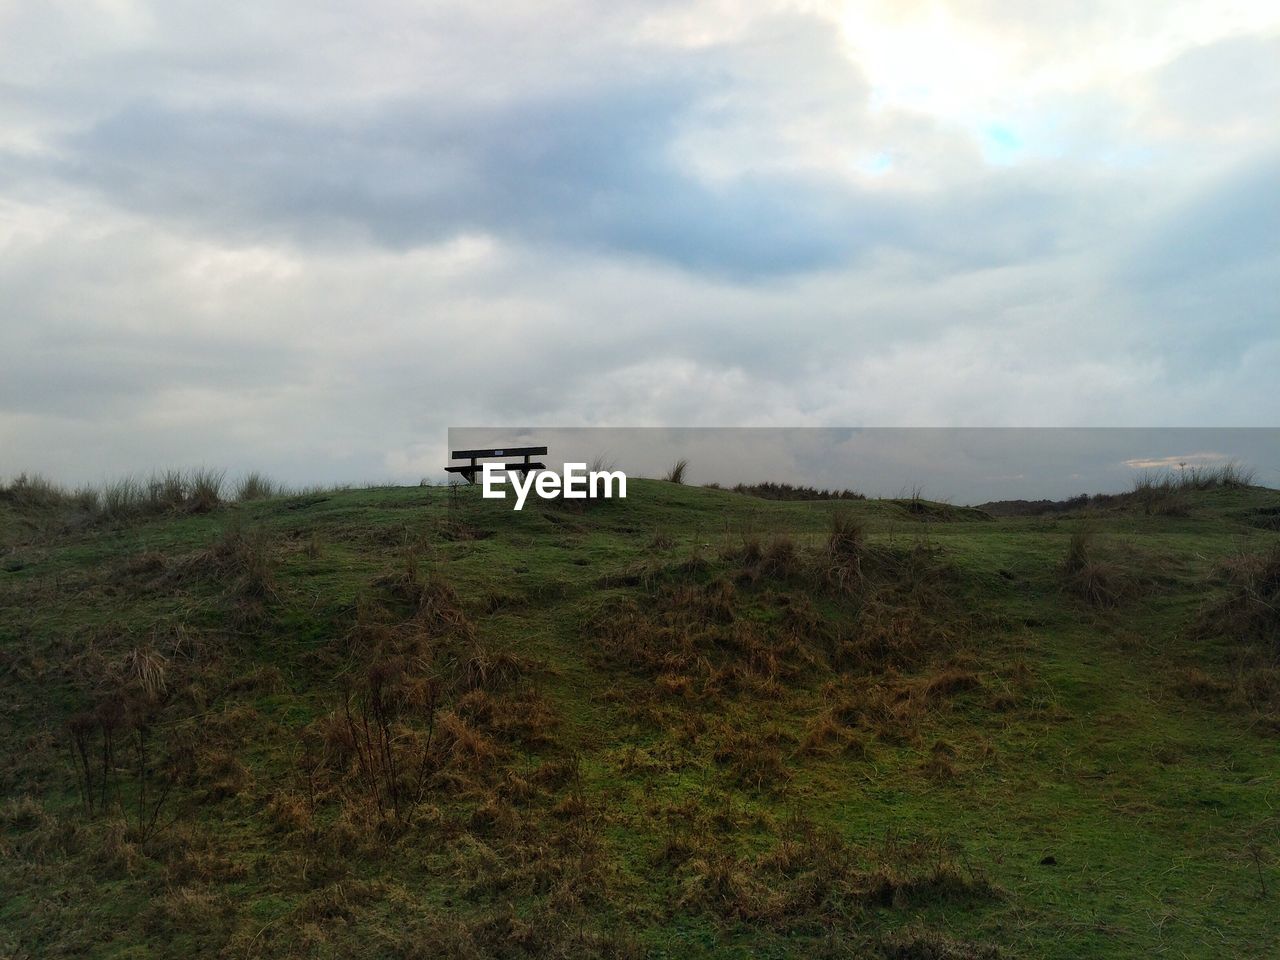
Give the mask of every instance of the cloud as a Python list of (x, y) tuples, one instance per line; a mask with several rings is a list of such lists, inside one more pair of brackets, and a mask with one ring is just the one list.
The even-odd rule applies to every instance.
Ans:
[[(933, 242), (936, 215), (922, 198), (884, 196), (826, 172), (747, 171), (723, 182), (706, 182), (680, 167), (670, 153), (692, 104), (707, 96), (705, 80), (680, 87), (665, 81), (657, 85), (548, 100), (519, 100), (463, 110), (433, 101), (387, 105), (356, 117), (301, 119), (242, 109), (209, 111), (178, 110), (155, 103), (137, 102), (61, 142), (55, 174), (138, 213), (186, 222), (239, 240), (352, 245), (365, 241), (403, 250), (473, 230), (574, 249), (613, 251), (746, 278), (839, 266), (880, 245)], [(987, 226), (994, 234), (1008, 200), (969, 193), (943, 203), (942, 217), (971, 218), (983, 211), (992, 214)]]
[(1214, 42), (1193, 46), (1156, 71), (1153, 80), (1161, 105), (1169, 115), (1167, 121), (1188, 128), (1201, 136), (1208, 134), (1218, 137), (1249, 137), (1270, 133), (1273, 127), (1264, 121), (1280, 97), (1280, 35), (1240, 34)]
[(1181, 454), (1161, 457), (1125, 459), (1124, 466), (1134, 469), (1152, 470), (1173, 469), (1210, 466), (1227, 463), (1232, 459), (1229, 455), (1220, 453), (1202, 452), (1201, 453)]
[[(235, 242), (385, 246), (403, 250), (477, 230), (524, 242), (639, 256), (744, 280), (849, 266), (882, 247), (934, 252), (951, 266), (987, 265), (1035, 255), (1062, 242), (1058, 225), (1077, 200), (1057, 182), (1032, 176), (981, 177), (980, 142), (920, 120), (872, 120), (863, 76), (841, 51), (837, 36), (818, 19), (795, 16), (768, 19), (745, 37), (695, 56), (679, 50), (655, 53), (659, 66), (611, 77), (589, 88), (490, 99), (412, 94), (311, 111), (249, 100), (195, 105), (141, 96), (52, 141), (53, 156), (10, 157), (11, 176), (48, 175), (94, 192), (124, 209), (218, 233)], [(891, 165), (905, 181), (869, 184), (829, 163), (833, 144), (850, 157), (871, 156), (882, 135), (904, 140)], [(937, 169), (924, 151), (961, 158), (958, 171)]]

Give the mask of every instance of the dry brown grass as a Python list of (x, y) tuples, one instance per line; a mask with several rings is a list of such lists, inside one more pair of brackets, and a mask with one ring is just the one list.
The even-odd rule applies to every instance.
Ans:
[(446, 578), (433, 569), (422, 572), (416, 553), (410, 551), (405, 556), (402, 570), (398, 573), (385, 576), (375, 581), (374, 586), (383, 590), (398, 602), (408, 606), (414, 619), (424, 626), (443, 631), (461, 630), (469, 631), (471, 626), (456, 590)]
[(753, 729), (730, 729), (721, 736), (713, 753), (714, 760), (727, 770), (738, 785), (754, 791), (775, 791), (784, 787), (791, 778), (785, 758), (792, 745), (792, 738), (783, 731), (776, 729)]
[(777, 534), (764, 545), (758, 537), (746, 537), (739, 548), (724, 552), (725, 559), (736, 561), (740, 568), (736, 576), (738, 582), (753, 583), (760, 581), (785, 581), (801, 576), (805, 569), (805, 564), (795, 540), (788, 534)]
[(1062, 567), (1063, 582), (1067, 590), (1094, 607), (1104, 608), (1116, 606), (1132, 592), (1132, 586), (1116, 565), (1098, 559), (1094, 533), (1090, 528), (1080, 528), (1072, 533)]
[(846, 924), (876, 907), (917, 908), (940, 902), (960, 903), (993, 899), (1000, 894), (986, 879), (961, 865), (956, 845), (933, 837), (910, 842), (891, 836), (872, 850), (857, 849), (839, 837), (801, 822), (785, 826), (782, 840), (760, 855), (733, 856), (695, 838), (668, 847), (680, 885), (680, 907), (705, 909), (726, 920), (744, 922), (782, 932)]
[(1219, 575), (1227, 588), (1226, 595), (1206, 609), (1201, 615), (1200, 626), (1202, 631), (1233, 639), (1252, 642), (1269, 648), (1280, 657), (1280, 544), (1273, 544), (1268, 550), (1258, 553), (1241, 553), (1222, 565)]
[(1258, 553), (1242, 553), (1221, 564), (1216, 576), (1225, 591), (1202, 609), (1194, 624), (1194, 631), (1198, 636), (1226, 641), (1228, 660), (1225, 677), (1215, 676), (1198, 667), (1188, 668), (1176, 683), (1179, 692), (1188, 697), (1254, 711), (1271, 726), (1280, 728), (1280, 544)]
[[(439, 687), (434, 677), (406, 658), (397, 656), (375, 660), (366, 670), (356, 690), (347, 689), (341, 704), (341, 718), (345, 725), (344, 747), (348, 745), (353, 761), (344, 785), (352, 799), (357, 796), (376, 811), (378, 828), (406, 829), (411, 823), (439, 761), (434, 746)], [(416, 730), (406, 726), (409, 720), (418, 721)]]
[(674, 484), (684, 484), (689, 464), (687, 459), (681, 458), (674, 462), (668, 470), (663, 479)]

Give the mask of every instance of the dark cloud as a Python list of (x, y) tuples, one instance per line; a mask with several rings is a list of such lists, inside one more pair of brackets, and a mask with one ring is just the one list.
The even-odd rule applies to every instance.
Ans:
[(1275, 261), (1280, 255), (1280, 149), (1251, 159), (1201, 188), (1195, 195), (1145, 227), (1146, 237), (1130, 261), (1131, 275), (1136, 283), (1147, 284), (1178, 278), (1186, 280)]
[(524, 240), (642, 255), (696, 269), (742, 276), (790, 272), (839, 265), (876, 244), (904, 240), (904, 224), (888, 202), (827, 179), (760, 175), (717, 186), (700, 183), (668, 156), (687, 98), (664, 90), (550, 102), (506, 104), (459, 114), (432, 103), (403, 105), (344, 122), (308, 122), (246, 111), (178, 112), (155, 103), (136, 104), (64, 142), (63, 175), (139, 212), (191, 221), (241, 238), (275, 234), (302, 243), (322, 238), (334, 243), (360, 236), (400, 249), (434, 242), (468, 231), (485, 231)]
[(907, 248), (936, 254), (947, 268), (981, 266), (1034, 256), (1058, 246), (1061, 215), (1074, 201), (1060, 187), (1012, 173), (925, 192), (862, 187), (849, 178), (813, 170), (753, 171), (711, 183), (679, 161), (675, 147), (702, 107), (724, 91), (723, 71), (680, 61), (662, 75), (570, 95), (461, 104), (429, 99), (394, 103), (345, 114), (307, 118), (245, 106), (180, 110), (154, 100), (137, 102), (62, 141), (58, 173), (122, 205), (149, 215), (189, 221), (243, 240), (276, 237), (296, 243), (369, 241), (399, 249), (430, 243), (469, 231), (488, 232), (522, 241), (639, 256), (741, 280), (847, 266), (878, 248)]

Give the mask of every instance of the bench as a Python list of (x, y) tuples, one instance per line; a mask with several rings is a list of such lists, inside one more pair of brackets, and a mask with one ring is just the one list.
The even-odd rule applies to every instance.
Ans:
[(507, 471), (520, 471), (525, 474), (533, 470), (546, 469), (545, 463), (531, 461), (531, 457), (546, 455), (548, 447), (535, 447), (498, 448), (452, 451), (450, 460), (468, 460), (470, 464), (445, 466), (446, 472), (459, 474), (466, 478), (469, 483), (474, 483), (483, 466), (479, 461), (498, 458), (523, 457), (523, 462), (505, 462), (502, 466)]

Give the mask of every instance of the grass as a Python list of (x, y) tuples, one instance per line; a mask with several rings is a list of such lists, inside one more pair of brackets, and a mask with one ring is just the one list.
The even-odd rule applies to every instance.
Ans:
[(0, 485), (0, 502), (8, 502), (29, 516), (54, 513), (63, 521), (113, 521), (177, 511), (208, 512), (222, 504), (225, 473), (204, 467), (188, 471), (168, 470), (155, 473), (146, 478), (128, 476), (109, 481), (98, 487), (85, 487), (69, 490), (37, 475), (22, 474), (7, 484)]
[(229, 497), (221, 475), (161, 477), (96, 500), (29, 477), (0, 489), (0, 744), (9, 762), (0, 767), (0, 951), (20, 956), (1080, 957), (1273, 955), (1280, 947), (1274, 922), (1279, 824), (1269, 791), (1280, 770), (1276, 563), (1280, 532), (1256, 520), (1276, 515), (1280, 494), (1241, 482), (1180, 485), (1176, 511), (1128, 494), (1035, 516), (1001, 518), (920, 498), (785, 501), (660, 481), (629, 480), (628, 500), (509, 509), (468, 489), (420, 487), (294, 492), (247, 476)]

